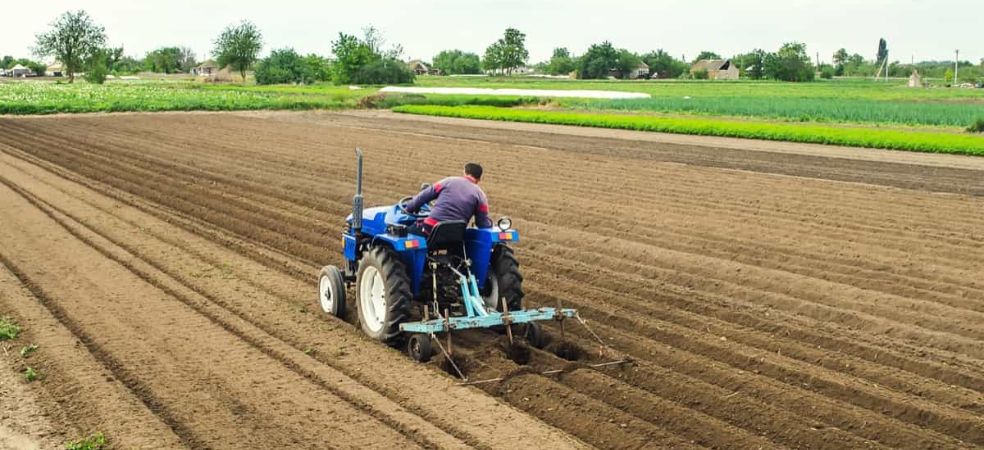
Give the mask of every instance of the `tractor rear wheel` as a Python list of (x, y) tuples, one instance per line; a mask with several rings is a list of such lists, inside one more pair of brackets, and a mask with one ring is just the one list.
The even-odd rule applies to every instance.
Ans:
[(360, 263), (357, 276), (358, 315), (362, 330), (371, 338), (395, 346), (402, 334), (398, 326), (409, 318), (410, 304), (412, 297), (410, 281), (404, 264), (390, 248), (380, 246), (372, 248), (366, 252)]
[(515, 311), (523, 309), (522, 302), (524, 295), (522, 288), (523, 277), (519, 269), (519, 263), (510, 247), (500, 244), (494, 248), (486, 282), (482, 293), (485, 304), (489, 307), (493, 307), (498, 311), (502, 312), (502, 300), (503, 296), (510, 311)]

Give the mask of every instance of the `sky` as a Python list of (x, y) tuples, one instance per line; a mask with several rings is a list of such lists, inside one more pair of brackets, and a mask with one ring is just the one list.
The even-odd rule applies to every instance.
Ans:
[(382, 31), (388, 42), (402, 44), (405, 59), (430, 59), (441, 50), (455, 48), (480, 54), (510, 26), (526, 32), (531, 64), (549, 58), (554, 47), (565, 47), (581, 55), (590, 44), (608, 40), (617, 46), (641, 53), (660, 48), (692, 60), (701, 50), (710, 50), (727, 57), (756, 48), (774, 51), (785, 41), (805, 42), (809, 55), (828, 62), (839, 47), (874, 60), (879, 37), (887, 40), (892, 61), (953, 60), (954, 50), (960, 48), (960, 59), (978, 62), (984, 55), (984, 20), (978, 0), (868, 0), (861, 2), (838, 0), (748, 0), (744, 1), (660, 0), (607, 2), (603, 0), (429, 0), (421, 1), (211, 0), (38, 0), (22, 1), (10, 0), (0, 10), (0, 55), (29, 57), (35, 34), (44, 30), (62, 11), (84, 9), (105, 28), (111, 46), (123, 46), (126, 54), (141, 57), (148, 51), (163, 46), (187, 46), (204, 60), (223, 27), (245, 19), (254, 22), (264, 35), (264, 52), (290, 46), (302, 53), (330, 54), (330, 43), (341, 32), (358, 34), (370, 23)]

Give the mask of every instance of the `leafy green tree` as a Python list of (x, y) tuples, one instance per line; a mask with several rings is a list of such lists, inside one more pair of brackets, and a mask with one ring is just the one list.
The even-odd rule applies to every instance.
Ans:
[(503, 68), (502, 57), (502, 46), (497, 42), (487, 47), (482, 62), (483, 69), (494, 74), (499, 72)]
[(835, 71), (836, 73), (835, 67), (830, 65), (824, 64), (820, 70), (820, 77), (827, 80), (832, 79), (835, 75)]
[(576, 68), (576, 60), (571, 55), (567, 48), (555, 48), (553, 51), (553, 55), (543, 68), (543, 71), (551, 75), (566, 75), (577, 69)]
[(40, 57), (52, 56), (63, 64), (65, 71), (68, 75), (70, 83), (74, 82), (74, 74), (81, 71), (87, 61), (106, 44), (106, 36), (103, 27), (95, 23), (84, 10), (65, 12), (51, 24), (51, 29), (47, 32), (36, 35), (34, 53)]
[(659, 78), (677, 78), (684, 74), (687, 70), (688, 66), (684, 61), (676, 59), (668, 53), (661, 49), (644, 54), (641, 58), (650, 68), (650, 73)]
[(107, 50), (102, 49), (97, 51), (91, 56), (87, 62), (84, 77), (87, 82), (94, 84), (103, 84), (107, 78), (109, 70), (107, 60)]
[(313, 82), (320, 82), (329, 81), (331, 78), (331, 66), (330, 62), (327, 58), (314, 54), (309, 54), (303, 58), (303, 63), (307, 66)]
[(786, 81), (812, 81), (815, 77), (815, 70), (810, 58), (806, 53), (806, 48), (805, 44), (794, 42), (783, 44), (778, 52), (768, 54), (764, 59), (764, 63), (765, 75), (770, 78)]
[(304, 58), (290, 48), (286, 48), (272, 51), (270, 55), (257, 63), (254, 75), (258, 85), (299, 83), (308, 84), (320, 81), (327, 81), (330, 77), (329, 71), (330, 67), (328, 60), (312, 53)]
[(8, 69), (14, 66), (14, 61), (15, 61), (13, 57), (9, 55), (5, 55), (0, 62), (0, 68), (4, 69)]
[(291, 48), (285, 48), (286, 49), (273, 50), (268, 57), (259, 61), (256, 65), (254, 74), (257, 84), (265, 85), (272, 84), (283, 84), (308, 82), (313, 81), (313, 74), (308, 73), (309, 69), (299, 54)]
[(632, 72), (638, 68), (642, 62), (641, 58), (634, 53), (626, 49), (619, 49), (617, 58), (615, 68), (623, 79), (629, 78)]
[(504, 33), (504, 36), (491, 45), (486, 51), (486, 69), (501, 70), (506, 76), (511, 75), (516, 68), (524, 65), (528, 59), (528, 51), (525, 47), (525, 41), (526, 35), (518, 30), (513, 28), (507, 28)]
[(835, 76), (843, 76), (845, 72), (845, 67), (848, 62), (849, 56), (848, 52), (845, 48), (841, 48), (834, 53), (833, 57)]
[(371, 47), (362, 41), (356, 36), (343, 33), (339, 33), (339, 38), (332, 42), (332, 51), (335, 56), (335, 61), (332, 67), (332, 80), (338, 84), (345, 84), (352, 83), (356, 74), (361, 67), (369, 64), (380, 58), (372, 51)]
[(619, 53), (609, 41), (605, 41), (599, 44), (594, 44), (589, 47), (585, 54), (581, 56), (578, 70), (581, 79), (602, 79), (608, 77), (612, 69), (616, 67), (618, 63)]
[(471, 53), (467, 53), (460, 50), (444, 50), (437, 54), (433, 60), (433, 66), (443, 74), (447, 75), (460, 74), (479, 74), (482, 70), (481, 61), (478, 55)]
[(700, 53), (694, 61), (695, 62), (703, 60), (711, 60), (722, 59), (720, 55), (715, 52), (705, 50)]
[(383, 57), (361, 67), (357, 70), (353, 77), (353, 82), (357, 84), (405, 84), (414, 82), (414, 74), (404, 62), (387, 57)]
[(262, 35), (255, 25), (248, 21), (244, 21), (239, 24), (227, 26), (214, 43), (212, 54), (216, 56), (216, 62), (221, 67), (230, 67), (234, 70), (239, 71), (244, 81), (247, 71), (257, 60), (259, 52), (263, 46)]
[(756, 80), (764, 78), (764, 61), (767, 53), (764, 50), (756, 49), (748, 53), (735, 56), (732, 60), (747, 78)]
[(162, 47), (147, 53), (144, 60), (146, 70), (151, 72), (169, 74), (183, 71), (182, 50), (177, 47)]

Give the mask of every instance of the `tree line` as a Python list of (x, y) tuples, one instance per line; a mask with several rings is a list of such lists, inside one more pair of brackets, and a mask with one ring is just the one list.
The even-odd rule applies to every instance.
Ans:
[[(245, 21), (225, 27), (213, 43), (212, 54), (218, 67), (239, 73), (244, 80), (251, 69), (258, 84), (309, 83), (331, 81), (338, 84), (381, 84), (414, 82), (415, 74), (401, 59), (404, 48), (398, 44), (388, 45), (380, 30), (370, 26), (363, 29), (361, 36), (342, 32), (331, 42), (332, 58), (313, 54), (301, 55), (292, 48), (273, 49), (266, 58), (258, 58), (263, 46), (263, 34), (252, 22)], [(161, 73), (187, 73), (200, 64), (194, 52), (183, 46), (162, 47), (148, 52), (140, 59), (125, 55), (122, 47), (108, 48), (105, 30), (84, 11), (68, 11), (58, 17), (49, 30), (37, 35), (33, 52), (40, 57), (52, 57), (60, 62), (71, 83), (75, 73), (85, 72), (89, 82), (101, 83), (109, 73), (124, 74), (146, 71)], [(930, 61), (907, 65), (889, 61), (888, 43), (881, 38), (873, 61), (842, 48), (832, 55), (832, 63), (814, 63), (804, 43), (790, 42), (771, 52), (757, 49), (730, 57), (743, 78), (791, 81), (811, 81), (818, 75), (823, 78), (838, 76), (873, 76), (877, 73), (895, 77), (908, 76), (914, 68), (925, 76), (953, 79), (952, 62)], [(690, 69), (695, 62), (708, 59), (724, 59), (717, 52), (703, 51), (690, 61), (683, 57), (677, 58), (662, 48), (639, 54), (605, 41), (592, 45), (580, 56), (563, 47), (555, 48), (549, 59), (532, 66), (542, 74), (572, 76), (583, 79), (624, 78), (708, 78), (707, 71)], [(489, 45), (482, 56), (457, 49), (443, 50), (433, 57), (432, 68), (442, 75), (471, 74), (511, 75), (529, 63), (526, 35), (518, 29), (508, 27), (501, 37)], [(965, 61), (960, 63), (960, 81), (976, 81), (984, 79), (983, 59), (979, 67)], [(34, 61), (6, 56), (0, 62), (0, 69), (21, 64), (38, 73), (44, 73), (45, 65)]]

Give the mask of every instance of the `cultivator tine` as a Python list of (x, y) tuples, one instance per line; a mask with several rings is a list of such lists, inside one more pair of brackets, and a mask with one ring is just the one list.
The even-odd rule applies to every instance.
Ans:
[(574, 316), (594, 338), (600, 345), (601, 347), (599, 354), (603, 355), (605, 350), (615, 354), (619, 354), (619, 353), (606, 344), (588, 325), (586, 320), (581, 317), (578, 312)]
[[(449, 352), (444, 347), (440, 342), (440, 341), (432, 332), (429, 337), (437, 343), (439, 348), (444, 356), (448, 362), (458, 375), (464, 382), (468, 381), (467, 377), (463, 373), (454, 361)], [(450, 345), (450, 332), (448, 332), (449, 342)]]
[(503, 322), (505, 323), (505, 327), (510, 346), (514, 344), (513, 333), (512, 334), (511, 324), (509, 320), (509, 312), (507, 302), (505, 297), (501, 297), (501, 302), (503, 314)]

